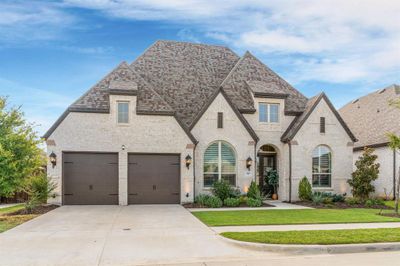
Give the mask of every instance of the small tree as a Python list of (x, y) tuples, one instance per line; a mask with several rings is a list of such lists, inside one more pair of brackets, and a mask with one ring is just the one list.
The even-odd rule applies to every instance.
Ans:
[(312, 197), (312, 190), (311, 185), (306, 176), (304, 176), (301, 180), (299, 184), (299, 188), (298, 193), (299, 199), (303, 201), (310, 201)]
[(274, 190), (273, 193), (276, 194), (277, 194), (277, 189), (279, 185), (279, 175), (277, 171), (275, 170), (270, 170), (268, 174), (266, 180), (270, 186), (272, 186)]
[(3, 97), (0, 97), (0, 196), (9, 197), (15, 193), (23, 190), (25, 180), (38, 173), (44, 162), (44, 158), (42, 155), (42, 150), (37, 146), (42, 142), (33, 129), (33, 125), (29, 123), (24, 119), (24, 115), (20, 108), (7, 108), (7, 98)]
[(365, 148), (362, 155), (358, 159), (355, 164), (357, 169), (352, 174), (352, 178), (348, 180), (348, 184), (352, 187), (352, 192), (353, 196), (360, 199), (364, 201), (364, 200), (368, 199), (370, 193), (374, 192), (375, 188), (371, 183), (378, 178), (380, 164), (375, 162), (378, 156), (374, 154), (373, 155), (374, 149), (370, 148)]
[[(389, 141), (389, 147), (400, 155), (400, 136), (396, 135), (393, 133), (388, 133)], [(394, 192), (395, 198), (395, 211), (398, 215), (399, 213), (399, 206), (400, 186), (400, 165), (399, 167), (399, 171), (398, 176), (396, 182), (396, 187)], [(390, 104), (391, 105), (395, 107), (400, 109), (400, 100), (395, 100), (397, 101), (391, 101)]]
[(24, 190), (29, 196), (29, 200), (26, 202), (25, 207), (28, 212), (30, 212), (39, 205), (46, 203), (49, 198), (53, 196), (53, 193), (57, 186), (45, 173), (42, 173), (32, 177), (27, 180)]

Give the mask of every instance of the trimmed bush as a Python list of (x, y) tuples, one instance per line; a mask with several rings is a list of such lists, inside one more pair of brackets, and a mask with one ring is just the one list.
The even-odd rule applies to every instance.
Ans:
[(332, 197), (332, 202), (344, 202), (345, 200), (345, 194), (341, 195), (343, 194), (333, 194)]
[(212, 208), (218, 208), (222, 207), (223, 203), (221, 199), (217, 197), (214, 196), (210, 196), (206, 199), (205, 204), (206, 206)]
[(214, 182), (212, 189), (212, 194), (217, 197), (223, 201), (227, 198), (231, 197), (234, 193), (234, 190), (230, 184), (224, 180), (220, 180), (222, 181), (218, 181)]
[(349, 197), (345, 199), (345, 202), (350, 205), (356, 205), (362, 203), (362, 201), (360, 199), (352, 197)]
[(240, 204), (242, 204), (246, 203), (248, 198), (246, 197), (248, 196), (243, 195), (241, 197), (240, 195), (239, 201), (240, 199)]
[(368, 199), (367, 201), (366, 199), (365, 205), (366, 207), (381, 206), (385, 206), (385, 204), (383, 200), (381, 199)]
[(318, 205), (324, 202), (324, 199), (327, 197), (323, 194), (325, 193), (319, 192), (313, 192), (311, 198), (312, 202), (316, 205)]
[(238, 207), (240, 204), (240, 199), (238, 198), (227, 198), (226, 200), (225, 198), (224, 204), (225, 206), (230, 207)]
[(261, 207), (262, 205), (262, 200), (260, 199), (250, 198), (250, 196), (247, 200), (246, 204), (250, 207)]
[(312, 190), (311, 185), (307, 178), (307, 177), (304, 176), (301, 180), (299, 184), (299, 188), (298, 193), (299, 199), (303, 201), (310, 201), (312, 198)]
[(247, 193), (247, 197), (250, 198), (255, 199), (262, 200), (261, 193), (258, 185), (253, 181), (252, 181), (249, 188)]
[(199, 194), (199, 195), (195, 197), (195, 203), (197, 203), (202, 206), (206, 206), (207, 201), (210, 196), (211, 195), (203, 194)]

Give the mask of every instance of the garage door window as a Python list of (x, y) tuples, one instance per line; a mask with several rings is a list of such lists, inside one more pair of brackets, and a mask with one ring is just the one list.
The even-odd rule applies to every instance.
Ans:
[(220, 141), (212, 143), (205, 152), (204, 157), (204, 187), (210, 187), (218, 180), (224, 180), (233, 186), (237, 185), (236, 184), (236, 158), (235, 153), (231, 145), (226, 142)]

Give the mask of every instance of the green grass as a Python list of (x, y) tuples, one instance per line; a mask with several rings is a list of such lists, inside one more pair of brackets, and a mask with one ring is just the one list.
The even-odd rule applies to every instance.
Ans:
[(39, 215), (16, 215), (8, 216), (4, 214), (6, 214), (14, 212), (20, 210), (24, 208), (24, 204), (14, 206), (5, 208), (1, 208), (0, 211), (0, 233), (1, 233), (10, 229), (16, 226), (34, 218)]
[(307, 245), (318, 244), (322, 245), (341, 244), (371, 243), (390, 242), (400, 242), (400, 228), (381, 228), (379, 229), (363, 229), (341, 230), (319, 230), (305, 231), (259, 232), (227, 232), (220, 234), (223, 236), (231, 239), (248, 242), (276, 244), (300, 244)]
[(386, 206), (393, 208), (395, 208), (395, 204), (394, 200), (390, 201), (386, 201), (384, 202)]
[(304, 209), (302, 210), (260, 210), (226, 211), (215, 211), (193, 212), (192, 214), (209, 226), (229, 226), (252, 225), (278, 225), (301, 224), (317, 224), (340, 223), (359, 223), (382, 222), (400, 222), (400, 218), (382, 216), (378, 215), (379, 211), (375, 209)]

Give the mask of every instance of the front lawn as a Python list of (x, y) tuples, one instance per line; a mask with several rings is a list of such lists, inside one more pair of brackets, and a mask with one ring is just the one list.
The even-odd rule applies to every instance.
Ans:
[(377, 214), (379, 211), (375, 209), (302, 209), (300, 210), (255, 210), (233, 211), (215, 211), (193, 212), (192, 214), (209, 226), (229, 226), (252, 225), (277, 225), (300, 224), (318, 224), (341, 223), (360, 223), (383, 222), (400, 222), (400, 218), (382, 216)]
[(308, 245), (317, 244), (321, 245), (342, 244), (370, 243), (391, 242), (400, 242), (400, 228), (382, 228), (378, 229), (363, 229), (341, 230), (321, 230), (299, 231), (286, 231), (278, 232), (274, 231), (266, 232), (227, 232), (220, 234), (223, 236), (231, 239), (248, 242), (275, 244), (299, 244)]

